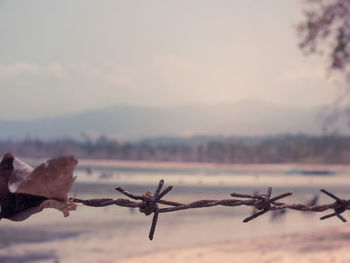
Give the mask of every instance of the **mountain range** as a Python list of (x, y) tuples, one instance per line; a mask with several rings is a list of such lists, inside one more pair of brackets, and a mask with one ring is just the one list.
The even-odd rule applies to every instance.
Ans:
[[(39, 119), (18, 121), (0, 120), (0, 139), (10, 139), (17, 140), (29, 137), (44, 139), (69, 138), (95, 138), (102, 135), (111, 136), (123, 140), (137, 140), (143, 138), (166, 136), (180, 137), (197, 135), (254, 136), (303, 133), (313, 135), (322, 135), (323, 118), (321, 117), (324, 107), (316, 107), (300, 109), (280, 106), (264, 102), (252, 100), (246, 100), (237, 103), (214, 105), (199, 104), (174, 107), (149, 107), (117, 106), (67, 115)], [(345, 122), (337, 128), (340, 133), (348, 133)]]

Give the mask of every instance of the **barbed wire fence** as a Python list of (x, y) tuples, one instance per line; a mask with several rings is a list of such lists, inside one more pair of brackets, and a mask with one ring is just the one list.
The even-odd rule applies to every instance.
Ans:
[(90, 199), (83, 200), (73, 197), (69, 199), (76, 203), (80, 203), (92, 207), (102, 207), (114, 205), (131, 208), (139, 208), (140, 212), (148, 216), (153, 214), (149, 235), (149, 239), (153, 240), (159, 214), (191, 209), (212, 207), (219, 206), (233, 207), (242, 206), (248, 206), (253, 207), (258, 211), (242, 220), (246, 223), (270, 211), (286, 209), (308, 212), (323, 212), (327, 210), (333, 210), (332, 213), (323, 216), (319, 219), (324, 220), (336, 216), (343, 222), (348, 222), (341, 214), (350, 208), (350, 200), (342, 199), (324, 189), (319, 190), (335, 200), (333, 203), (321, 205), (289, 204), (277, 201), (293, 194), (292, 192), (288, 192), (272, 197), (272, 187), (268, 187), (267, 194), (243, 194), (234, 192), (230, 194), (232, 198), (219, 200), (200, 200), (189, 203), (181, 203), (161, 199), (172, 190), (174, 186), (168, 186), (162, 191), (165, 180), (161, 179), (154, 193), (148, 192), (142, 195), (133, 194), (120, 187), (114, 189), (131, 199), (125, 199), (121, 198), (115, 199), (110, 198)]

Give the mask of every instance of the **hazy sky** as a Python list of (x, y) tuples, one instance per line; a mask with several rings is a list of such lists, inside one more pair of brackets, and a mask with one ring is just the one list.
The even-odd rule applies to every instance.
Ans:
[(301, 1), (261, 0), (164, 0), (154, 1), (150, 0), (98, 1), (92, 0), (26, 1), (6, 0), (0, 2), (0, 119), (26, 119), (82, 111), (88, 109), (105, 107), (119, 104), (156, 106), (175, 105), (194, 103), (211, 103), (234, 102), (247, 98), (253, 98), (296, 107), (303, 107), (327, 103), (334, 98), (335, 90), (334, 84), (326, 80), (325, 61), (318, 58), (304, 57), (297, 46), (298, 42), (295, 26), (301, 19), (302, 11)]

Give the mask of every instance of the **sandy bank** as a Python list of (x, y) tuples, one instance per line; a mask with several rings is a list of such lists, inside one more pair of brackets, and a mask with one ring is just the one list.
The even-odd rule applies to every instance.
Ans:
[(178, 263), (182, 262), (191, 263), (201, 262), (206, 263), (218, 262), (223, 263), (227, 262), (260, 263), (282, 263), (296, 262), (301, 263), (321, 263), (323, 262), (350, 263), (350, 226), (346, 225), (317, 232), (313, 232), (283, 235), (256, 239), (224, 242), (208, 245), (190, 247), (165, 251), (142, 255), (119, 261), (117, 263), (147, 263), (174, 262)]

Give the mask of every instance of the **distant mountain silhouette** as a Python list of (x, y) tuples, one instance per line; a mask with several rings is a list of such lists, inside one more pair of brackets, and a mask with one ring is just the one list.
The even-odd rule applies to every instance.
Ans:
[[(22, 139), (28, 137), (45, 139), (62, 138), (82, 138), (82, 136), (112, 135), (123, 140), (133, 140), (148, 137), (171, 136), (212, 135), (237, 135), (241, 136), (262, 135), (271, 135), (285, 133), (322, 134), (322, 119), (319, 115), (322, 111), (321, 107), (302, 109), (296, 109), (279, 106), (259, 101), (247, 100), (236, 103), (215, 105), (205, 105), (201, 104), (173, 107), (154, 108), (148, 107), (118, 106), (63, 116), (47, 118), (29, 121), (8, 121), (0, 120), (0, 139)], [(346, 132), (346, 124), (339, 127), (341, 134)]]

